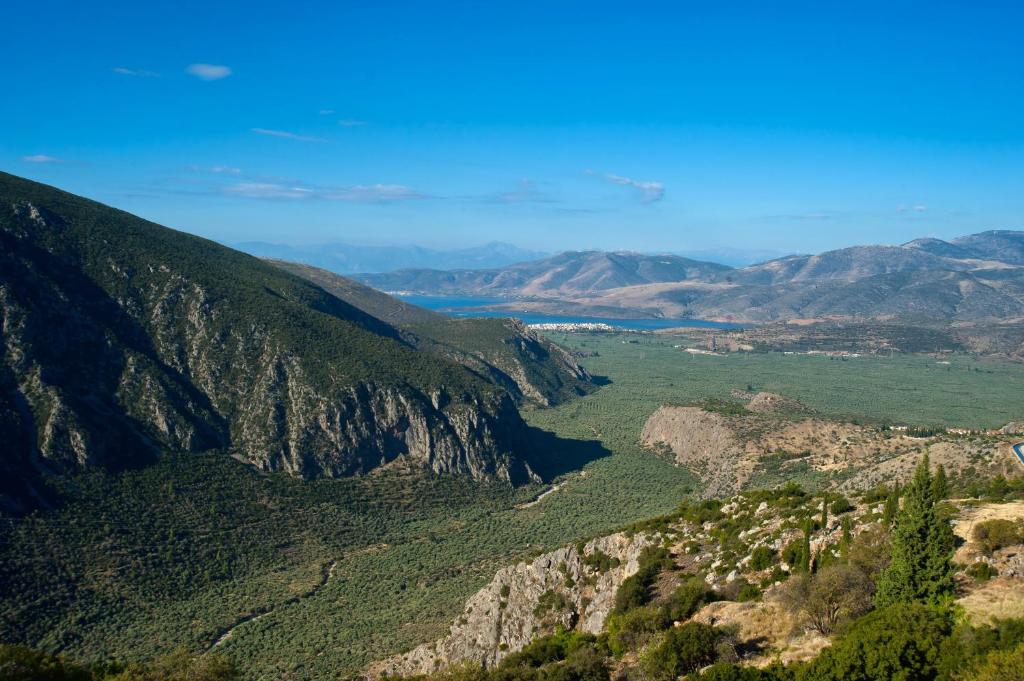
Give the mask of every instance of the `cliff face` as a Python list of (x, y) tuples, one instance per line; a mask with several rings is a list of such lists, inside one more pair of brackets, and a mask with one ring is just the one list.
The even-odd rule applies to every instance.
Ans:
[(478, 378), (462, 366), (414, 349), (391, 327), (313, 285), (248, 256), (34, 183), (0, 174), (0, 437), (6, 445), (0, 453), (1, 500), (8, 507), (32, 505), (38, 474), (95, 465), (113, 469), (146, 464), (161, 450), (229, 449), (263, 470), (282, 470), (302, 477), (351, 475), (391, 464), (514, 482), (535, 477), (519, 456), (525, 427), (508, 393)]
[[(566, 547), (498, 571), (492, 581), (467, 601), (462, 615), (452, 624), (446, 637), (433, 643), (425, 644), (409, 652), (374, 664), (367, 671), (373, 679), (383, 675), (428, 673), (468, 660), (492, 668), (506, 656), (523, 649), (535, 636), (553, 632), (556, 626), (598, 634), (614, 604), (615, 594), (622, 582), (637, 571), (639, 557), (644, 548), (657, 542), (658, 538), (647, 535), (628, 536), (620, 533), (593, 540), (583, 546), (582, 552), (575, 546)], [(601, 558), (605, 563), (599, 566), (596, 558)]]

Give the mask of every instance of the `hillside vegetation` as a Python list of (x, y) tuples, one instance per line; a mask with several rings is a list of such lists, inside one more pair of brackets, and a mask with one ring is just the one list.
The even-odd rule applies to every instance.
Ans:
[[(436, 352), (422, 352), (395, 328), (301, 277), (231, 249), (141, 220), (126, 213), (7, 174), (0, 175), (0, 311), (4, 329), (0, 378), (0, 438), (9, 445), (0, 456), (0, 506), (12, 511), (46, 503), (42, 475), (96, 466), (114, 470), (150, 464), (161, 451), (227, 450), (265, 471), (282, 470), (302, 478), (347, 476), (391, 465), (518, 482), (537, 477), (524, 458), (525, 429), (506, 386)], [(569, 361), (542, 370), (553, 393), (573, 393), (587, 383), (587, 376)], [(531, 373), (532, 356), (519, 357), (521, 374)]]
[(596, 387), (585, 369), (564, 349), (533, 332), (514, 319), (490, 318), (454, 318), (406, 303), (348, 278), (302, 264), (272, 261), (275, 265), (306, 279), (373, 317), (384, 320), (401, 330), (406, 341), (418, 349), (465, 366), (479, 376), (508, 390), (519, 403), (531, 406), (549, 406), (592, 391)]

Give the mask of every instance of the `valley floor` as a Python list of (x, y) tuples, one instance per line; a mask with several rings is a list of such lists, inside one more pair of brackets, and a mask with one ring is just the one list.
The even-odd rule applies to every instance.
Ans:
[[(672, 347), (672, 340), (645, 334), (557, 335), (553, 338), (587, 354), (580, 362), (611, 382), (596, 393), (554, 408), (525, 412), (529, 424), (560, 435), (597, 442), (607, 453), (555, 481), (559, 491), (540, 497), (551, 485), (514, 490), (447, 479), (422, 479), (386, 474), (355, 480), (306, 483), (275, 475), (261, 475), (221, 454), (169, 458), (155, 467), (118, 476), (86, 475), (67, 485), (68, 505), (53, 513), (5, 524), (0, 543), (0, 636), (87, 659), (97, 656), (149, 657), (177, 646), (205, 650), (242, 618), (253, 617), (216, 647), (256, 678), (328, 679), (440, 636), (467, 597), (489, 581), (498, 568), (579, 539), (608, 533), (624, 525), (672, 511), (699, 487), (697, 479), (670, 459), (639, 446), (640, 433), (647, 418), (662, 404), (681, 404), (751, 388), (781, 393), (827, 415), (941, 426), (992, 427), (1020, 417), (1019, 387), (1024, 381), (1024, 366), (956, 357), (945, 366), (924, 355), (850, 360), (772, 355), (692, 356)], [(800, 468), (794, 473), (808, 488), (828, 484), (829, 477)], [(333, 575), (318, 589), (325, 565), (337, 561)], [(538, 457), (558, 457), (565, 452), (544, 451)]]

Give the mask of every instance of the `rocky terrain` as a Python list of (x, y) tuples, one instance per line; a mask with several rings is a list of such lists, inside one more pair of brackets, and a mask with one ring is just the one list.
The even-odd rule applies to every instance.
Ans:
[(1005, 433), (978, 433), (940, 432), (918, 435), (911, 431), (835, 421), (816, 416), (794, 400), (768, 393), (740, 394), (743, 401), (728, 410), (690, 406), (662, 406), (645, 421), (640, 442), (649, 448), (667, 450), (677, 462), (699, 475), (705, 487), (703, 497), (712, 498), (733, 494), (747, 485), (759, 471), (770, 470), (793, 473), (798, 466), (817, 473), (841, 490), (865, 490), (878, 484), (905, 479), (922, 452), (929, 452), (934, 462), (943, 465), (953, 475), (1014, 470), (1008, 447), (1015, 441), (1011, 428)]
[[(426, 352), (404, 338), (401, 331), (307, 281), (257, 259), (72, 195), (8, 175), (0, 175), (0, 353), (0, 437), (6, 445), (0, 458), (0, 498), (5, 509), (27, 508), (45, 501), (41, 475), (93, 466), (114, 470), (148, 464), (161, 451), (227, 450), (265, 471), (281, 470), (300, 477), (347, 476), (391, 465), (516, 482), (537, 478), (525, 459), (524, 430), (509, 386), (539, 403), (550, 401), (531, 380), (532, 358), (550, 360), (543, 373), (552, 384), (562, 380), (571, 394), (589, 378), (568, 356), (520, 328), (505, 331), (517, 360), (504, 366), (506, 385), (439, 352)], [(460, 352), (473, 357), (468, 338)]]
[(439, 641), (425, 644), (409, 652), (375, 664), (369, 670), (369, 676), (424, 674), (467, 660), (492, 668), (506, 656), (521, 649), (537, 636), (551, 633), (559, 626), (595, 634), (601, 631), (614, 603), (615, 593), (624, 580), (637, 572), (641, 551), (658, 542), (660, 536), (645, 534), (628, 535), (620, 533), (599, 538), (578, 546), (568, 546), (501, 570), (490, 583), (467, 601), (462, 615), (453, 623), (447, 636)]
[[(674, 593), (699, 579), (711, 591), (693, 611), (673, 624), (677, 627), (689, 620), (731, 631), (732, 658), (754, 666), (811, 659), (830, 643), (830, 638), (814, 628), (786, 594), (791, 576), (799, 574), (799, 546), (806, 542), (813, 563), (822, 569), (858, 552), (851, 564), (870, 573), (885, 556), (886, 537), (885, 502), (869, 495), (852, 502), (839, 495), (810, 495), (794, 486), (770, 492), (749, 492), (721, 501), (686, 506), (677, 513), (636, 528), (636, 533), (616, 534), (587, 543), (581, 555), (593, 555), (598, 548), (623, 559), (622, 564), (603, 575), (580, 564), (580, 549), (570, 546), (498, 572), (492, 582), (466, 602), (465, 609), (446, 638), (370, 666), (368, 676), (429, 674), (469, 660), (491, 669), (510, 654), (524, 648), (535, 637), (550, 634), (555, 624), (570, 630), (619, 636), (624, 620), (607, 629), (615, 588), (638, 569), (642, 547), (665, 546), (668, 551), (650, 588), (651, 604), (644, 609), (652, 613), (670, 603)], [(1018, 595), (1024, 587), (1024, 545), (1012, 545), (988, 552), (978, 541), (977, 525), (998, 518), (1024, 527), (1024, 502), (988, 503), (955, 500), (949, 506), (961, 544), (955, 559), (958, 567), (958, 601), (969, 622), (990, 623), (993, 617), (1020, 617), (1024, 611)], [(581, 612), (582, 594), (578, 585), (598, 574), (593, 603)], [(614, 671), (636, 663), (636, 653), (610, 660)], [(967, 574), (981, 562), (991, 567), (990, 575), (979, 579)], [(542, 611), (547, 619), (542, 627), (537, 620)]]

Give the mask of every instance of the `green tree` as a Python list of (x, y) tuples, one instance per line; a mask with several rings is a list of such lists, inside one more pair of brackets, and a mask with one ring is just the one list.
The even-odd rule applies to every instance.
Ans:
[(915, 470), (911, 481), (905, 490), (903, 506), (897, 517), (892, 536), (892, 560), (881, 576), (876, 597), (876, 606), (883, 607), (897, 603), (907, 603), (915, 601), (937, 604), (947, 601), (953, 593), (955, 585), (951, 559), (954, 549), (954, 535), (949, 525), (936, 511), (935, 485), (926, 453)]
[(937, 467), (933, 480), (933, 494), (936, 501), (940, 501), (946, 499), (949, 493), (949, 485), (944, 466), (940, 464)]
[(842, 534), (840, 542), (840, 555), (843, 563), (847, 563), (849, 560), (849, 554), (851, 545), (853, 540), (852, 533), (852, 523), (849, 516), (844, 516), (841, 524), (842, 530)]
[(893, 488), (889, 492), (886, 498), (883, 510), (883, 521), (887, 526), (891, 526), (895, 519), (899, 510), (899, 501), (900, 493), (899, 486), (894, 484)]

